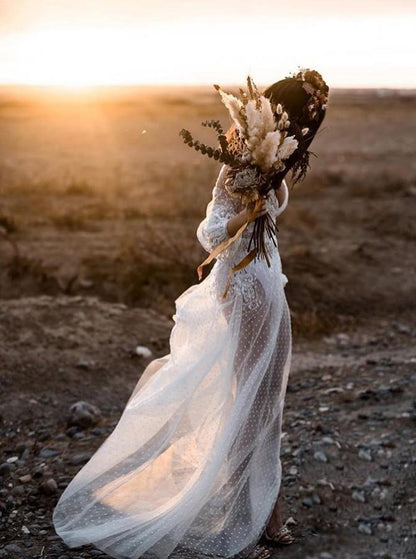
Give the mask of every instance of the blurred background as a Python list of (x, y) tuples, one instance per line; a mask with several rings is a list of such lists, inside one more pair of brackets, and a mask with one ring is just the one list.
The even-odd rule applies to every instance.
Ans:
[(232, 91), (243, 85), (249, 73), (261, 88), (304, 66), (320, 70), (331, 89), (326, 121), (314, 144), (309, 180), (293, 189), (291, 204), (281, 221), (281, 247), (296, 328), (322, 330), (340, 314), (358, 316), (370, 313), (399, 312), (413, 300), (406, 255), (416, 232), (410, 203), (415, 193), (415, 123), (414, 114), (416, 8), (413, 2), (352, 1), (341, 7), (328, 0), (313, 2), (219, 2), (63, 1), (3, 0), (0, 4), (0, 99), (1, 137), (0, 174), (2, 228), (0, 294), (4, 298), (41, 293), (95, 293), (108, 300), (151, 306), (171, 316), (174, 298), (197, 279), (195, 266), (204, 255), (194, 233), (203, 216), (220, 166), (184, 146), (178, 134), (183, 126), (213, 144), (216, 137), (199, 125), (205, 119), (220, 119), (227, 128), (231, 121), (212, 85), (218, 83)]
[[(236, 94), (249, 73), (260, 89), (305, 66), (320, 71), (330, 88), (327, 116), (312, 146), (311, 169), (305, 181), (290, 189), (290, 203), (279, 222), (279, 249), (288, 283), (285, 289), (291, 311), (295, 354), (286, 412), (288, 435), (284, 449), (286, 503), (310, 536), (284, 556), (304, 558), (306, 551), (340, 559), (390, 546), (395, 558), (411, 557), (415, 534), (405, 490), (413, 485), (405, 472), (413, 442), (410, 425), (415, 412), (410, 383), (414, 390), (415, 285), (416, 109), (416, 6), (414, 0), (289, 1), (184, 0), (0, 0), (0, 375), (2, 388), (0, 424), (6, 461), (27, 451), (30, 458), (4, 469), (12, 476), (9, 485), (0, 481), (0, 501), (9, 502), (0, 519), (0, 545), (33, 545), (32, 558), (44, 547), (51, 558), (59, 555), (47, 518), (57, 495), (92, 449), (112, 430), (144, 364), (134, 347), (145, 344), (156, 356), (167, 353), (176, 297), (197, 281), (196, 266), (207, 256), (195, 237), (221, 165), (184, 145), (178, 133), (184, 127), (213, 146), (216, 135), (200, 125), (206, 119), (220, 119), (225, 129), (231, 122), (213, 83)], [(96, 433), (74, 426), (66, 428), (64, 409), (78, 398), (99, 404), (105, 418)], [(11, 493), (28, 467), (40, 472), (37, 482)], [(381, 470), (371, 474), (381, 482), (364, 485), (369, 466), (377, 455)], [(327, 438), (324, 457), (314, 458), (313, 436)], [(380, 484), (388, 469), (395, 477), (396, 494)], [(31, 501), (40, 500), (41, 520), (34, 521)], [(401, 527), (394, 523), (398, 502), (403, 504)], [(330, 479), (338, 493), (323, 482), (317, 490), (316, 479)], [(57, 487), (41, 485), (54, 478)]]

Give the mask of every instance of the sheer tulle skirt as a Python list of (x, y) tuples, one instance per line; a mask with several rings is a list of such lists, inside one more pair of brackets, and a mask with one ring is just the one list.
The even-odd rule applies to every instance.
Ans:
[(175, 323), (170, 336), (170, 353), (148, 365), (131, 395), (116, 428), (66, 488), (54, 510), (53, 519), (56, 531), (70, 547), (91, 543), (115, 558), (123, 559), (209, 556), (245, 557), (256, 544), (269, 518), (278, 495), (281, 479), (280, 450), (281, 420), (291, 355), (290, 315), (284, 292), (285, 277), (281, 272), (280, 258), (277, 252), (269, 269), (264, 261), (253, 261), (246, 271), (236, 272), (227, 299), (221, 297), (229, 268), (226, 262), (217, 262), (206, 279), (185, 291), (176, 301)]

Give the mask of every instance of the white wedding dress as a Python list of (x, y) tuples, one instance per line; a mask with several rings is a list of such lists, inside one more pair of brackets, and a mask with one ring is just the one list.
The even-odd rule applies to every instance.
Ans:
[[(112, 557), (123, 559), (149, 559), (213, 557), (246, 557), (256, 545), (269, 519), (279, 492), (281, 480), (280, 443), (282, 414), (291, 357), (291, 337), (290, 316), (284, 290), (287, 279), (282, 273), (279, 252), (268, 240), (272, 255), (270, 269), (264, 259), (257, 259), (233, 275), (227, 297), (222, 298), (229, 269), (244, 257), (253, 226), (253, 221), (237, 241), (220, 254), (208, 275), (177, 298), (169, 354), (154, 360), (148, 365), (131, 395), (115, 429), (65, 489), (52, 513), (56, 531), (70, 548), (91, 543)], [(229, 196), (223, 185), (225, 166), (223, 166), (216, 182), (205, 218), (198, 227), (197, 238), (208, 252), (228, 237), (226, 222), (242, 209), (240, 201)], [(273, 191), (268, 195), (267, 206), (273, 218), (286, 207), (289, 192), (284, 182), (286, 198), (281, 208)]]

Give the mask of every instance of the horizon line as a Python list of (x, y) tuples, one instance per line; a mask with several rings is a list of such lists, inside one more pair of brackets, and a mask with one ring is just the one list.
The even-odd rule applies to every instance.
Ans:
[[(106, 83), (100, 83), (84, 85), (74, 85), (54, 83), (38, 83), (16, 82), (0, 82), (0, 88), (14, 87), (37, 88), (53, 88), (63, 90), (61, 91), (70, 93), (79, 92), (86, 92), (95, 88), (117, 88), (140, 87), (158, 87), (162, 88), (167, 87), (212, 87), (215, 85), (210, 82), (162, 82), (158, 83), (146, 82), (116, 83), (112, 84)], [(330, 90), (343, 90), (350, 89), (355, 90), (359, 89), (394, 90), (407, 90), (409, 91), (416, 90), (416, 84), (412, 85), (379, 85), (369, 84), (365, 85), (358, 84), (356, 85), (330, 85)], [(241, 83), (229, 82), (220, 87), (241, 87)], [(259, 86), (263, 85), (259, 83)]]

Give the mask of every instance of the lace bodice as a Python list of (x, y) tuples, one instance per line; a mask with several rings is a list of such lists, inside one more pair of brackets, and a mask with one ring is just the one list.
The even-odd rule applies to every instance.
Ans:
[[(208, 204), (206, 210), (206, 216), (197, 229), (197, 237), (200, 243), (207, 252), (210, 252), (219, 244), (230, 237), (227, 230), (227, 224), (228, 220), (238, 214), (244, 207), (239, 199), (230, 196), (224, 187), (224, 183), (227, 166), (223, 165), (218, 176), (216, 183), (212, 191), (212, 199)], [(235, 241), (231, 246), (221, 252), (217, 257), (217, 261), (230, 261), (230, 264), (234, 265), (242, 259), (247, 252), (249, 242), (254, 226), (254, 222), (251, 222), (247, 227), (240, 238)], [(280, 207), (274, 190), (270, 191), (266, 200), (266, 206), (272, 218), (275, 219), (285, 208), (287, 204), (287, 187), (285, 182), (284, 187), (286, 190), (286, 198), (284, 203)], [(271, 239), (267, 238), (266, 243), (270, 253), (272, 254), (277, 252)]]

